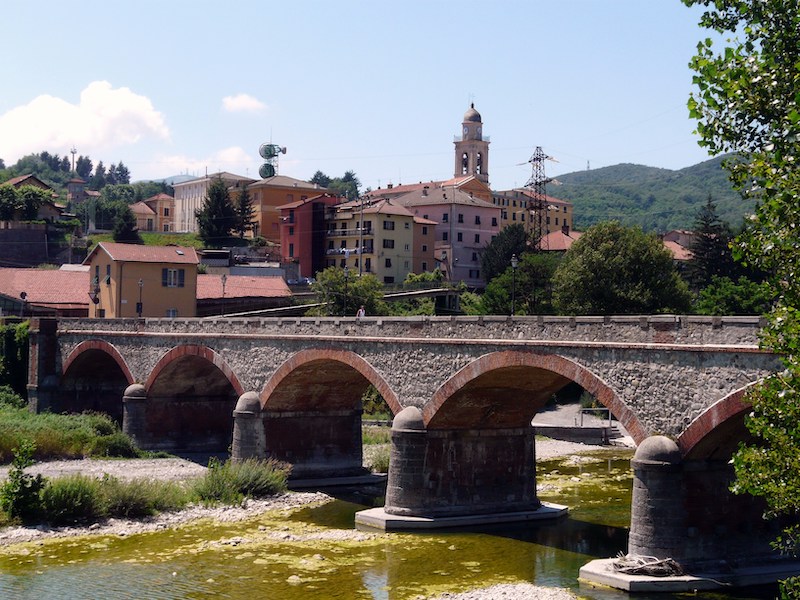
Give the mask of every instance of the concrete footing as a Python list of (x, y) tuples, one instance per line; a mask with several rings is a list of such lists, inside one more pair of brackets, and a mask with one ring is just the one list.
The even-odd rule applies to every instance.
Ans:
[(800, 571), (800, 561), (778, 561), (766, 563), (733, 567), (727, 564), (717, 573), (712, 570), (679, 576), (658, 577), (620, 573), (614, 570), (613, 564), (616, 559), (598, 559), (585, 564), (579, 571), (579, 579), (581, 583), (597, 584), (614, 588), (629, 592), (667, 592), (678, 593), (768, 584), (797, 575)]
[(374, 508), (357, 512), (355, 516), (355, 524), (358, 529), (375, 529), (388, 532), (393, 531), (407, 531), (437, 529), (515, 522), (544, 520), (560, 518), (566, 515), (569, 510), (566, 506), (542, 502), (538, 510), (485, 514), (463, 515), (448, 517), (428, 517), (408, 516), (389, 514), (382, 508)]

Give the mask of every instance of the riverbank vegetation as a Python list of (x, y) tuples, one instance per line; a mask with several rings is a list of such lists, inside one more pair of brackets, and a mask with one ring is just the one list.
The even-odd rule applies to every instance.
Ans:
[(25, 439), (14, 451), (14, 461), (7, 480), (0, 487), (0, 525), (44, 523), (57, 526), (93, 523), (109, 518), (139, 518), (182, 509), (191, 504), (201, 504), (205, 506), (228, 505), (240, 505), (247, 498), (265, 498), (286, 491), (290, 465), (272, 460), (247, 460), (236, 463), (211, 460), (204, 476), (187, 482), (161, 481), (150, 479), (121, 480), (107, 475), (100, 479), (81, 474), (76, 474), (50, 479), (26, 472), (26, 468), (32, 466), (35, 444)]

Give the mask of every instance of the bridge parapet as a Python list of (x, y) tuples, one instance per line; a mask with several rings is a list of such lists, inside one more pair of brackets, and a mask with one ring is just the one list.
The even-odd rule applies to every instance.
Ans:
[(99, 331), (147, 334), (194, 334), (235, 336), (239, 335), (284, 336), (291, 335), (312, 336), (445, 339), (506, 340), (526, 340), (644, 344), (714, 345), (757, 346), (764, 321), (758, 317), (724, 317), (658, 315), (652, 316), (569, 317), (565, 316), (511, 317), (502, 316), (414, 317), (321, 318), (311, 317), (292, 318), (204, 319), (61, 319), (58, 326), (61, 332)]

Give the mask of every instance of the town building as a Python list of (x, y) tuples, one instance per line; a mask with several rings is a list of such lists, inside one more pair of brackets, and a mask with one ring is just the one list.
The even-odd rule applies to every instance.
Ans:
[(296, 265), (296, 269), (292, 269), (288, 277), (294, 281), (313, 277), (327, 266), (326, 256), (327, 236), (326, 211), (341, 202), (342, 198), (328, 194), (319, 194), (279, 206), (281, 262), (287, 265)]
[(0, 268), (0, 316), (17, 316), (21, 317), (38, 316), (87, 317), (89, 300), (87, 293), (87, 271), (38, 269), (26, 268)]
[(431, 271), (434, 267), (434, 249), (432, 245), (424, 249), (422, 244), (416, 246), (414, 236), (417, 226), (421, 229), (434, 225), (415, 221), (415, 215), (395, 199), (359, 200), (341, 203), (328, 211), (327, 230), (326, 266), (336, 266), (347, 269), (352, 275), (373, 274), (384, 284), (402, 283), (409, 273), (414, 272), (415, 264), (430, 266)]
[(100, 242), (82, 263), (90, 267), (86, 283), (92, 304), (89, 310), (89, 316), (94, 318), (155, 317), (194, 317), (197, 313), (196, 303), (197, 293), (197, 265), (199, 261), (194, 248), (174, 246), (147, 246), (106, 242)]
[(160, 193), (142, 201), (137, 202), (131, 205), (131, 209), (137, 221), (137, 227), (140, 232), (170, 232), (175, 230), (173, 220), (175, 209), (175, 202), (173, 197), (163, 193)]
[(539, 210), (542, 210), (541, 229), (542, 236), (559, 231), (566, 225), (571, 231), (573, 227), (573, 204), (568, 201), (546, 196), (538, 203), (533, 190), (526, 188), (517, 188), (510, 190), (492, 192), (492, 203), (501, 208), (501, 229), (513, 224), (522, 224), (530, 235), (536, 228)]
[(256, 181), (251, 178), (241, 176), (226, 172), (219, 172), (212, 174), (173, 184), (174, 196), (174, 231), (196, 233), (199, 229), (196, 214), (203, 206), (211, 183), (216, 179), (223, 179), (233, 199), (238, 190)]
[(327, 192), (328, 190), (316, 184), (286, 176), (276, 175), (274, 176), (251, 183), (247, 186), (254, 212), (253, 220), (255, 224), (254, 235), (263, 237), (272, 242), (281, 243), (281, 207), (299, 201), (303, 201)]

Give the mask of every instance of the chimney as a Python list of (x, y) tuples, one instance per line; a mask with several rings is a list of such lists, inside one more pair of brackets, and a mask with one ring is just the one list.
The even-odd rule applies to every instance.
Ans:
[(387, 186), (387, 189), (391, 189), (393, 188), (393, 184), (391, 183), (390, 182)]

